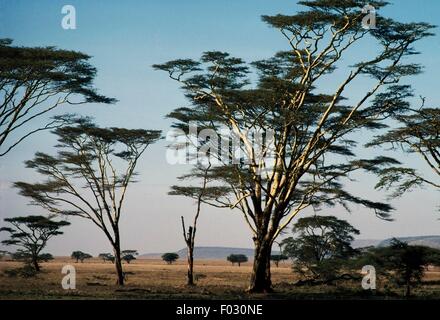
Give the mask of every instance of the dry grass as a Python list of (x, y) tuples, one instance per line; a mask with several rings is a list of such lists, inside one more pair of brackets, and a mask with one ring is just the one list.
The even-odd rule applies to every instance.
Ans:
[[(208, 299), (215, 298), (230, 299), (269, 298), (335, 298), (362, 297), (363, 292), (360, 287), (360, 283), (345, 283), (343, 287), (339, 286), (333, 286), (302, 288), (295, 288), (290, 284), (297, 280), (290, 267), (290, 263), (281, 263), (279, 267), (272, 266), (272, 278), (277, 294), (249, 296), (243, 292), (248, 283), (251, 271), (250, 263), (244, 264), (240, 267), (232, 266), (225, 261), (212, 260), (208, 261), (197, 261), (195, 267), (195, 274), (203, 275), (198, 281), (196, 287), (189, 288), (185, 285), (186, 267), (184, 260), (172, 265), (167, 265), (161, 260), (138, 260), (128, 264), (124, 264), (124, 270), (127, 274), (126, 286), (122, 288), (115, 285), (114, 267), (111, 263), (93, 259), (83, 263), (74, 263), (70, 258), (58, 258), (53, 261), (42, 264), (44, 270), (37, 277), (24, 279), (19, 277), (10, 277), (4, 274), (5, 270), (21, 267), (19, 263), (7, 261), (0, 261), (0, 299), (160, 299), (199, 298)], [(440, 269), (431, 269), (427, 274), (425, 281), (436, 281), (435, 285), (424, 285), (417, 290), (421, 295), (431, 297), (440, 295)], [(61, 272), (62, 267), (67, 264), (74, 265), (77, 273), (76, 290), (62, 290), (61, 281), (64, 276)]]

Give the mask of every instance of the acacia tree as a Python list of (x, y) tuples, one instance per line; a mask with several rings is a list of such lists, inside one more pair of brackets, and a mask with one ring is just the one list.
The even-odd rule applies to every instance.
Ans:
[(54, 132), (58, 137), (58, 154), (54, 156), (43, 153), (36, 153), (35, 158), (26, 162), (26, 166), (35, 170), (46, 178), (46, 181), (39, 183), (16, 182), (14, 185), (20, 190), (20, 194), (32, 199), (32, 204), (40, 206), (55, 214), (85, 218), (92, 222), (105, 234), (113, 249), (118, 284), (123, 286), (124, 282), (121, 258), (121, 251), (119, 223), (128, 186), (132, 182), (135, 175), (135, 168), (141, 156), (149, 146), (160, 138), (160, 131), (116, 128), (99, 128), (88, 119), (84, 118), (76, 118), (75, 125), (58, 128)]
[[(408, 96), (410, 87), (398, 84), (402, 77), (420, 73), (418, 64), (404, 63), (403, 59), (416, 53), (412, 47), (415, 42), (430, 35), (431, 26), (425, 23), (401, 23), (378, 15), (375, 29), (364, 29), (362, 9), (368, 2), (378, 10), (388, 4), (384, 1), (342, 0), (300, 1), (308, 10), (292, 15), (263, 16), (264, 21), (281, 32), (289, 46), (289, 50), (277, 53), (274, 57), (247, 65), (243, 60), (222, 52), (205, 52), (199, 61), (188, 59), (180, 59), (153, 66), (159, 70), (166, 71), (173, 80), (178, 81), (191, 104), (177, 109), (168, 116), (175, 120), (174, 128), (193, 142), (199, 130), (190, 130), (192, 123), (200, 130), (209, 128), (220, 136), (224, 127), (241, 140), (237, 148), (247, 161), (228, 162), (217, 152), (210, 153), (218, 162), (212, 171), (219, 181), (229, 187), (231, 191), (229, 199), (215, 199), (211, 204), (240, 210), (253, 234), (255, 254), (249, 292), (271, 291), (270, 260), (271, 247), (278, 236), (301, 211), (312, 206), (355, 203), (373, 209), (378, 216), (387, 217), (392, 208), (388, 205), (353, 195), (343, 188), (342, 180), (355, 170), (363, 169), (376, 173), (382, 168), (399, 162), (389, 158), (360, 159), (353, 154), (356, 143), (352, 138), (355, 131), (385, 128), (385, 119), (394, 114), (405, 112), (402, 103)], [(344, 65), (343, 60), (353, 47), (371, 46), (372, 40), (377, 44), (375, 53), (362, 56), (357, 50), (357, 61), (350, 66)], [(344, 98), (355, 81), (366, 76), (365, 92), (349, 100)], [(273, 132), (273, 137), (255, 147), (251, 132), (262, 133)], [(346, 77), (334, 76), (334, 69), (343, 67)], [(325, 82), (333, 84), (340, 80), (339, 86), (326, 85), (320, 93), (316, 90)], [(233, 155), (235, 150), (230, 146), (223, 149)], [(250, 72), (256, 70), (256, 76)]]
[(242, 262), (243, 263), (244, 263), (248, 261), (248, 257), (246, 255), (242, 254), (232, 254), (227, 257), (227, 261), (231, 262), (231, 263), (233, 266), (236, 262), (240, 268)]
[(112, 263), (116, 262), (115, 261), (115, 257), (110, 253), (101, 253), (97, 256), (100, 258), (104, 261), (104, 262), (109, 261)]
[(163, 261), (170, 265), (176, 261), (178, 258), (179, 260), (179, 255), (176, 253), (164, 253), (161, 257)]
[(46, 246), (49, 239), (57, 235), (64, 234), (59, 229), (71, 224), (66, 221), (54, 221), (53, 219), (42, 216), (26, 216), (24, 217), (5, 218), (4, 221), (10, 225), (10, 227), (4, 227), (0, 228), (0, 232), (8, 232), (10, 239), (4, 240), (3, 239), (2, 244), (20, 247), (14, 255), (16, 259), (25, 261), (28, 264), (36, 271), (40, 271), (40, 267), (39, 262), (49, 260), (51, 256), (47, 254), (42, 254), (41, 252)]
[(400, 196), (404, 193), (418, 186), (425, 185), (429, 185), (440, 190), (440, 108), (430, 108), (410, 109), (408, 105), (409, 114), (397, 115), (393, 118), (398, 121), (400, 127), (390, 130), (382, 135), (378, 136), (366, 146), (377, 146), (382, 145), (389, 146), (393, 149), (399, 148), (405, 152), (418, 154), (424, 161), (433, 174), (432, 178), (425, 176), (416, 170), (412, 168), (399, 167), (395, 166), (385, 169), (380, 172), (380, 180), (376, 187), (389, 189), (396, 188), (392, 195), (393, 197)]
[(278, 266), (279, 268), (279, 263), (282, 261), (289, 259), (288, 258), (286, 255), (282, 254), (278, 254), (276, 255), (271, 255), (270, 260), (273, 261), (277, 268)]
[(136, 260), (136, 257), (138, 254), (137, 250), (123, 250), (121, 253), (122, 260), (130, 264), (131, 261)]
[(12, 39), (0, 39), (0, 157), (5, 155), (26, 138), (39, 131), (51, 129), (61, 126), (66, 123), (66, 118), (55, 117), (43, 126), (38, 128), (31, 128), (26, 133), (18, 132), (26, 128), (35, 120), (55, 108), (65, 105), (74, 105), (92, 102), (97, 103), (112, 103), (116, 100), (97, 94), (93, 86), (93, 81), (96, 75), (96, 69), (88, 61), (91, 57), (80, 52), (57, 49), (53, 47), (20, 47), (12, 46)]
[(317, 280), (331, 281), (338, 279), (340, 270), (347, 267), (347, 260), (357, 255), (358, 251), (352, 248), (351, 244), (354, 239), (354, 236), (359, 234), (359, 230), (350, 225), (347, 221), (338, 219), (333, 216), (311, 216), (313, 217), (300, 218), (294, 225), (292, 229), (295, 237), (290, 237), (283, 240), (284, 249), (284, 253), (293, 260), (293, 269), (311, 283)]
[(76, 262), (77, 264), (80, 260), (82, 264), (83, 263), (85, 259), (89, 259), (93, 257), (90, 254), (82, 252), (83, 251), (75, 251), (71, 253), (71, 258), (76, 260)]
[(411, 295), (411, 288), (418, 284), (420, 284), (429, 265), (440, 266), (440, 250), (423, 246), (411, 245), (394, 238), (388, 247), (374, 248), (365, 253), (362, 263), (370, 263), (379, 266), (385, 276), (400, 286), (404, 286), (405, 290), (405, 296), (408, 297)]

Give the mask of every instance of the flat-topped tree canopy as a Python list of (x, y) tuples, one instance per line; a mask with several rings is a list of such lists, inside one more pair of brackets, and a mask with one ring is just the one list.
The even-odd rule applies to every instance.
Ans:
[(0, 227), (0, 232), (7, 232), (9, 235), (9, 239), (4, 240), (0, 243), (10, 246), (15, 246), (19, 248), (13, 256), (18, 260), (21, 260), (33, 267), (36, 272), (40, 270), (39, 262), (49, 260), (51, 255), (42, 253), (42, 251), (46, 246), (49, 239), (55, 236), (63, 234), (60, 230), (63, 227), (70, 225), (70, 223), (62, 220), (60, 221), (53, 220), (53, 217), (38, 216), (32, 215), (30, 216), (23, 216), (3, 219), (9, 225), (1, 228)]
[(59, 127), (65, 124), (61, 118), (54, 118), (44, 126), (22, 133), (18, 133), (27, 124), (46, 113), (63, 105), (72, 105), (90, 103), (102, 103), (106, 104), (115, 103), (115, 99), (99, 94), (93, 84), (97, 71), (89, 62), (91, 57), (81, 52), (58, 49), (54, 47), (26, 47), (12, 46), (12, 39), (0, 39), (0, 156), (5, 155), (26, 138), (32, 134), (39, 131)]
[[(407, 112), (406, 101), (412, 94), (410, 86), (399, 83), (402, 78), (419, 74), (422, 68), (407, 58), (418, 53), (413, 47), (417, 41), (431, 35), (433, 26), (426, 23), (403, 23), (382, 16), (376, 11), (376, 28), (364, 28), (365, 6), (372, 5), (377, 11), (388, 4), (384, 1), (342, 0), (299, 1), (305, 9), (292, 15), (262, 16), (263, 21), (281, 32), (287, 43), (288, 48), (267, 59), (248, 63), (227, 53), (216, 51), (203, 53), (199, 60), (179, 59), (152, 66), (158, 70), (166, 71), (172, 79), (179, 82), (190, 105), (176, 109), (167, 116), (175, 121), (173, 126), (191, 141), (197, 141), (201, 146), (207, 143), (199, 135), (196, 140), (190, 126), (197, 126), (198, 130), (211, 129), (221, 136), (224, 127), (241, 140), (237, 148), (247, 161), (232, 163), (217, 152), (210, 152), (217, 162), (209, 174), (217, 176), (218, 182), (230, 188), (230, 208), (239, 209), (243, 214), (253, 234), (256, 249), (250, 291), (270, 291), (270, 255), (272, 243), (297, 215), (306, 208), (340, 204), (347, 207), (351, 202), (370, 208), (380, 217), (388, 218), (393, 208), (387, 204), (351, 194), (343, 184), (353, 171), (362, 170), (377, 174), (384, 168), (400, 163), (394, 159), (381, 156), (370, 159), (358, 158), (355, 153), (359, 141), (355, 141), (353, 133), (387, 128), (387, 118)], [(255, 145), (249, 132), (267, 133), (273, 131), (272, 141)], [(360, 78), (365, 79), (365, 91), (350, 94), (353, 83)], [(349, 55), (356, 46), (356, 54), (350, 56), (350, 66), (343, 59)], [(374, 49), (373, 53), (359, 50), (363, 45)], [(337, 77), (333, 72), (339, 68)]]
[(135, 182), (134, 178), (136, 174), (135, 169), (140, 158), (149, 146), (161, 139), (161, 131), (155, 130), (115, 128), (101, 128), (94, 124), (90, 118), (78, 117), (68, 115), (69, 121), (72, 125), (55, 129), (53, 133), (58, 137), (57, 154), (53, 155), (37, 152), (32, 160), (26, 161), (26, 166), (35, 170), (47, 179), (40, 183), (15, 182), (14, 186), (20, 190), (20, 194), (30, 198), (32, 204), (43, 207), (53, 214), (82, 217), (91, 221), (104, 233), (114, 249), (115, 262), (118, 276), (118, 284), (123, 285), (124, 280), (122, 271), (119, 227), (119, 223), (128, 186)]

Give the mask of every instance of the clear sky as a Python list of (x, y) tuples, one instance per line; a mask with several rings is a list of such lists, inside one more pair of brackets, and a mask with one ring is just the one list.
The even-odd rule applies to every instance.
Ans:
[[(267, 27), (260, 19), (261, 14), (294, 13), (299, 9), (295, 0), (165, 0), (158, 1), (58, 0), (0, 0), (0, 37), (13, 38), (16, 45), (31, 46), (56, 46), (60, 48), (78, 50), (93, 56), (91, 63), (98, 68), (98, 75), (95, 83), (101, 93), (119, 100), (114, 106), (91, 105), (65, 108), (63, 112), (77, 112), (95, 117), (99, 125), (168, 130), (170, 122), (163, 117), (174, 108), (187, 104), (176, 84), (164, 74), (151, 69), (152, 64), (183, 57), (197, 58), (203, 51), (214, 50), (227, 51), (248, 61), (269, 57), (277, 51), (287, 49), (287, 44), (277, 31)], [(179, 215), (190, 215), (195, 211), (191, 201), (166, 195), (170, 185), (189, 167), (168, 165), (165, 160), (165, 142), (154, 145), (144, 156), (139, 166), (141, 182), (131, 187), (122, 221), (122, 246), (145, 252), (160, 252), (180, 249), (183, 245)], [(378, 219), (369, 211), (357, 207), (350, 215), (339, 208), (326, 209), (322, 214), (331, 214), (348, 220), (361, 230), (361, 238), (370, 239), (398, 236), (440, 234), (440, 217), (435, 208), (438, 204), (438, 193), (426, 189), (410, 193), (392, 203), (396, 207), (395, 222), (385, 222)], [(12, 181), (38, 179), (32, 171), (24, 168), (23, 161), (30, 159), (36, 151), (52, 152), (55, 139), (50, 133), (43, 133), (29, 139), (0, 162), (0, 218), (21, 215), (44, 213), (41, 209), (27, 206), (27, 199), (20, 197), (10, 186)], [(205, 208), (200, 220), (197, 245), (252, 247), (250, 233), (238, 212)], [(57, 254), (67, 254), (76, 249), (93, 253), (109, 251), (110, 247), (95, 226), (79, 219), (71, 219), (72, 225), (65, 230), (65, 234), (51, 241), (48, 251)], [(427, 98), (427, 105), (440, 106), (439, 73), (440, 35), (419, 42), (418, 49), (424, 53), (415, 59), (426, 67), (425, 72), (412, 80), (417, 93)], [(397, 0), (382, 13), (402, 21), (424, 21), (440, 25), (440, 0)], [(384, 200), (385, 194), (373, 190), (375, 179), (362, 177), (362, 182), (350, 183), (350, 189), (376, 200)], [(65, 30), (61, 28), (61, 8), (67, 4), (75, 5), (77, 17), (77, 30)], [(423, 162), (400, 154), (398, 158), (422, 168)], [(352, 95), (363, 88), (359, 86), (353, 89)], [(371, 156), (380, 151), (369, 151)]]

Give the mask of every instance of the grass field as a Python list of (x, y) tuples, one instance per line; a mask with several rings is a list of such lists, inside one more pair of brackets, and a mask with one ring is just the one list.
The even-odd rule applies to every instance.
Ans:
[[(249, 295), (245, 293), (251, 271), (251, 263), (245, 263), (240, 267), (231, 265), (225, 261), (213, 260), (197, 261), (195, 267), (195, 275), (202, 275), (194, 288), (185, 286), (186, 266), (184, 261), (180, 261), (172, 265), (167, 265), (161, 260), (138, 260), (124, 266), (127, 277), (126, 286), (121, 288), (115, 285), (114, 267), (111, 263), (93, 259), (83, 263), (74, 263), (70, 258), (57, 258), (51, 262), (42, 264), (42, 272), (35, 277), (31, 278), (12, 277), (5, 274), (5, 270), (21, 267), (19, 263), (8, 261), (0, 261), (0, 299), (337, 299), (388, 298), (400, 298), (401, 291), (394, 288), (388, 288), (380, 283), (377, 292), (374, 296), (367, 292), (362, 290), (360, 281), (339, 283), (333, 285), (306, 287), (296, 287), (291, 284), (298, 280), (291, 270), (290, 263), (281, 263), (279, 267), (272, 266), (272, 278), (274, 285), (275, 293), (267, 295)], [(415, 298), (440, 298), (440, 269), (430, 269), (427, 273), (423, 284), (414, 290)], [(77, 275), (76, 290), (62, 290), (61, 281), (64, 276), (61, 272), (62, 267), (68, 263), (75, 267)]]

